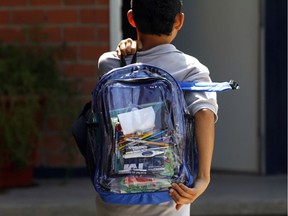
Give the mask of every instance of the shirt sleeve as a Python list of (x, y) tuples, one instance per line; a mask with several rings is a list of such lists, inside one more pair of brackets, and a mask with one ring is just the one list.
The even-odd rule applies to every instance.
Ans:
[(113, 52), (107, 52), (101, 55), (98, 61), (98, 67), (100, 75), (101, 76), (105, 74), (111, 70), (115, 68), (120, 67), (120, 60), (117, 56), (115, 51), (111, 51)]
[[(194, 115), (199, 111), (203, 109), (208, 109), (212, 111), (214, 113), (216, 121), (215, 122), (218, 120), (218, 111), (217, 96), (216, 92), (188, 92), (188, 91), (184, 93), (185, 100), (188, 106), (188, 108), (191, 114)], [(199, 63), (197, 67), (192, 67), (191, 72), (187, 74), (184, 81), (203, 82), (212, 82), (211, 80), (209, 71), (207, 67), (198, 62)]]

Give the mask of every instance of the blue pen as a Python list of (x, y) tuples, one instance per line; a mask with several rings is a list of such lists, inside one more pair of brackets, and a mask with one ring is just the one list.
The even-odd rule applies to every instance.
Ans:
[(163, 134), (163, 133), (167, 132), (167, 129), (163, 130), (159, 130), (161, 131), (157, 132), (150, 136), (142, 140), (145, 140), (150, 139)]

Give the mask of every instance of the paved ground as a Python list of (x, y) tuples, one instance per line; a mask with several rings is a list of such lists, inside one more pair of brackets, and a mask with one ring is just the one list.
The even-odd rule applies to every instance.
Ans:
[[(196, 216), (238, 216), (242, 215), (257, 216), (287, 216), (287, 176), (259, 176), (243, 175), (213, 174), (211, 184), (206, 193), (195, 202), (191, 208), (191, 215)], [(35, 180), (35, 186), (28, 188), (16, 189), (0, 192), (0, 216), (95, 216), (93, 187), (89, 180), (84, 178), (76, 178), (64, 183), (62, 179), (44, 180)]]

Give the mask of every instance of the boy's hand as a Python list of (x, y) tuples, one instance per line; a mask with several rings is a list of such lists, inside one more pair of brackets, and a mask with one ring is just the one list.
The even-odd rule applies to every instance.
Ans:
[(195, 186), (192, 188), (190, 188), (181, 183), (179, 184), (173, 183), (172, 186), (173, 187), (169, 192), (171, 197), (172, 197), (176, 204), (176, 210), (180, 210), (181, 207), (186, 204), (190, 204), (194, 202), (207, 188), (209, 184), (210, 180), (209, 179), (205, 179), (197, 178), (195, 182)]
[(130, 38), (126, 38), (128, 39), (122, 40), (120, 41), (116, 49), (116, 51), (117, 55), (120, 59), (121, 55), (125, 57), (125, 56), (130, 55), (131, 55), (135, 54), (137, 50), (141, 50), (142, 48), (142, 44), (140, 40), (135, 41)]

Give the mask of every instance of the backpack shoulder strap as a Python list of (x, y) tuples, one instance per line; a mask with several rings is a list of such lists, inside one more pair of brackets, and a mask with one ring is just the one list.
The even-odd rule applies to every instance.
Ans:
[(87, 136), (86, 138), (87, 132), (87, 123), (89, 120), (89, 119), (91, 112), (91, 101), (87, 102), (89, 103), (86, 103), (75, 122), (73, 123), (72, 128), (72, 133), (80, 151), (82, 155), (86, 158), (87, 152)]

